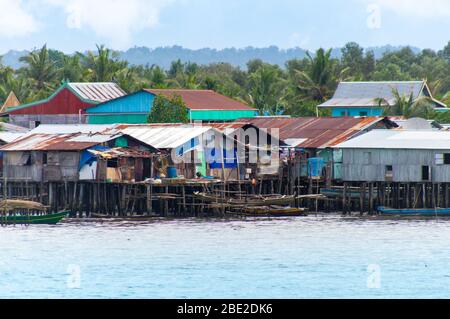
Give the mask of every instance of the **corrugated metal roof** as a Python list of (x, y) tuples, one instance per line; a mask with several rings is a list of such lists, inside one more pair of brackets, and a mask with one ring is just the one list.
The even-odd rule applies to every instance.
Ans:
[(195, 126), (159, 126), (161, 127), (153, 126), (129, 126), (129, 127), (121, 129), (121, 132), (158, 149), (173, 149), (181, 146), (189, 142), (193, 139), (211, 130), (211, 127)]
[(414, 99), (420, 98), (419, 97), (426, 84), (425, 81), (401, 81), (397, 82), (341, 82), (338, 86), (332, 99), (318, 106), (321, 107), (377, 107), (376, 99), (381, 98), (385, 99), (390, 105), (394, 104), (395, 99), (393, 94), (393, 90), (397, 90), (401, 96), (409, 96), (413, 94)]
[(0, 123), (0, 129), (4, 132), (21, 133), (25, 133), (30, 131), (29, 129), (19, 126), (8, 123)]
[(25, 136), (6, 145), (0, 148), (0, 151), (75, 151), (84, 150), (99, 144), (120, 137), (116, 134), (112, 135), (105, 134), (100, 140), (98, 135), (81, 134), (77, 133), (78, 134), (34, 134)]
[(294, 118), (258, 118), (241, 120), (244, 122), (248, 122), (262, 129), (272, 129), (279, 128), (280, 139), (290, 146), (288, 142), (293, 143), (296, 139), (301, 142), (296, 145), (292, 145), (292, 147), (311, 148), (326, 148), (334, 145), (352, 137), (356, 134), (363, 130), (385, 119), (382, 117), (344, 117)]
[(126, 92), (119, 87), (116, 83), (110, 83), (107, 82), (103, 83), (68, 83), (67, 85), (78, 95), (85, 100), (93, 101), (98, 102), (103, 102), (118, 98), (126, 95)]
[(403, 130), (374, 130), (367, 133), (335, 146), (335, 148), (348, 149), (419, 149), (450, 150), (450, 131), (444, 131), (428, 130), (430, 131), (418, 130), (411, 131)]
[(158, 89), (145, 89), (145, 91), (149, 92), (155, 95), (163, 95), (167, 97), (172, 97), (173, 95), (177, 95), (181, 96), (187, 107), (192, 110), (222, 110), (226, 111), (239, 110), (257, 110), (251, 107), (244, 103), (230, 98), (211, 90), (192, 90)]
[(28, 135), (37, 134), (67, 134), (82, 133), (91, 134), (103, 132), (110, 129), (113, 129), (117, 125), (103, 125), (81, 124), (42, 124), (37, 127), (29, 132)]
[(18, 139), (24, 136), (24, 133), (10, 132), (0, 132), (0, 141), (2, 141), (6, 143), (10, 143), (17, 139)]
[(95, 155), (104, 158), (120, 158), (124, 157), (141, 158), (149, 158), (153, 157), (153, 153), (146, 151), (142, 151), (126, 148), (115, 148), (107, 150), (103, 151), (91, 150), (88, 151)]

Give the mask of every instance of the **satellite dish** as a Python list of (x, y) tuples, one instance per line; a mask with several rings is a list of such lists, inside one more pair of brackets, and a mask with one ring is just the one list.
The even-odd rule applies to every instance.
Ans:
[(413, 118), (409, 119), (403, 123), (402, 128), (406, 130), (431, 130), (433, 129), (432, 124), (428, 121), (422, 118)]

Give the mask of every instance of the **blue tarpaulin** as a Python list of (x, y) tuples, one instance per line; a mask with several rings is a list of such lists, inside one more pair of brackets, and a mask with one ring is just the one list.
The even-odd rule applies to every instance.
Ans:
[[(217, 153), (221, 152), (219, 151), (215, 148), (213, 149), (207, 149), (206, 152), (206, 161), (210, 164), (210, 168), (213, 169), (222, 169), (222, 157)], [(232, 150), (228, 150), (224, 149), (223, 152), (223, 158), (225, 159), (224, 168), (227, 169), (232, 169), (237, 168), (238, 163), (237, 162), (237, 151), (236, 149)]]
[[(90, 150), (86, 150), (82, 152), (80, 160), (80, 164), (79, 168), (81, 169), (84, 165), (88, 164), (96, 159), (96, 155), (95, 155), (88, 151)], [(95, 146), (89, 149), (92, 150), (101, 151), (105, 151), (111, 149), (108, 147), (102, 146), (98, 145), (100, 146)]]

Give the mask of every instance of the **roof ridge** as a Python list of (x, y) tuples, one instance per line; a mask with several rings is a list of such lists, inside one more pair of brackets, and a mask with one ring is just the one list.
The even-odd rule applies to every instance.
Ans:
[(413, 80), (411, 81), (342, 81), (339, 83), (344, 83), (348, 84), (355, 83), (374, 84), (387, 83), (423, 83), (427, 81), (423, 80)]

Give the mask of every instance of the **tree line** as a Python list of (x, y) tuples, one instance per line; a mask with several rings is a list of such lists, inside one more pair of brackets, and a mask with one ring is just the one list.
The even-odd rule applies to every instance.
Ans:
[[(308, 53), (306, 58), (288, 60), (284, 68), (256, 59), (250, 60), (245, 69), (226, 63), (218, 63), (203, 65), (177, 60), (166, 70), (157, 65), (134, 66), (120, 59), (118, 53), (103, 46), (97, 46), (95, 51), (68, 55), (56, 50), (48, 49), (46, 45), (21, 58), (24, 66), (16, 70), (2, 65), (0, 60), (0, 103), (5, 100), (10, 91), (14, 91), (21, 102), (25, 103), (48, 97), (63, 81), (80, 82), (116, 82), (129, 93), (145, 88), (167, 88), (210, 89), (233, 98), (241, 100), (258, 109), (261, 114), (301, 116), (316, 116), (316, 106), (331, 97), (340, 81), (401, 81), (426, 79), (435, 97), (448, 105), (450, 104), (450, 41), (442, 50), (436, 51), (427, 49), (415, 54), (411, 48), (406, 47), (398, 51), (385, 53), (380, 59), (376, 59), (373, 52), (364, 50), (359, 44), (351, 42), (343, 47), (341, 58), (333, 58), (330, 50), (320, 49), (313, 53)], [(431, 111), (426, 114), (418, 114), (430, 118), (438, 117), (442, 121), (450, 122), (450, 115), (437, 115)], [(322, 115), (328, 115), (327, 110), (321, 111)]]

